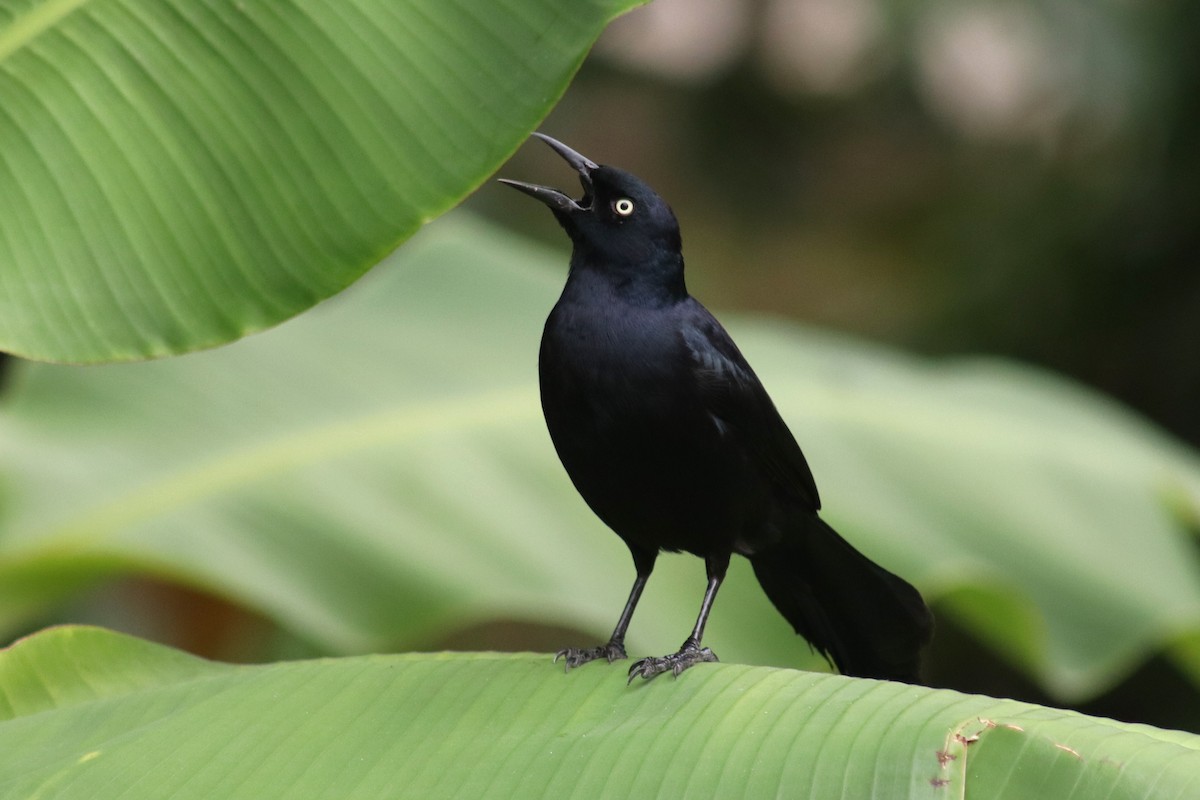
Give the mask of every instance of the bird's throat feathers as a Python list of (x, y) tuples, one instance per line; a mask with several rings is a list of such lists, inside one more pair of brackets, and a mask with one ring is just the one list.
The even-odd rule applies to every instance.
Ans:
[(601, 253), (587, 241), (575, 240), (570, 264), (569, 282), (605, 283), (620, 299), (640, 305), (661, 306), (677, 303), (689, 297), (684, 277), (684, 260), (678, 246), (662, 248), (622, 247), (623, 242), (609, 242)]

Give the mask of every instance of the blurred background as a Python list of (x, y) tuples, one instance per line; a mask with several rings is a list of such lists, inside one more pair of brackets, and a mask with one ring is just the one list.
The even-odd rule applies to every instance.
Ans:
[[(905, 2), (882, 0), (658, 0), (614, 22), (543, 129), (598, 161), (630, 169), (659, 189), (682, 219), (691, 291), (717, 307), (777, 313), (930, 354), (983, 352), (1011, 356), (1054, 368), (1118, 397), (1193, 444), (1200, 444), (1200, 53), (1200, 7), (1184, 2)], [(515, 203), (489, 185), (471, 203), (497, 220), (561, 245), (559, 232), (536, 207)], [(526, 147), (504, 172), (562, 185), (574, 181), (538, 147)]]
[[(540, 128), (597, 161), (626, 168), (649, 181), (673, 206), (682, 224), (690, 290), (713, 309), (764, 312), (825, 326), (925, 354), (997, 354), (1056, 369), (1120, 399), (1194, 446), (1200, 441), (1200, 6), (1186, 2), (1078, 2), (1074, 0), (1015, 0), (1003, 2), (906, 2), (896, 0), (658, 0), (619, 19), (606, 31), (560, 104)], [(1157, 658), (1121, 687), (1081, 708), (1092, 713), (1197, 730), (1197, 688)], [(934, 648), (932, 684), (963, 690), (1054, 702), (942, 619)], [(561, 233), (537, 204), (512, 202), (506, 193), (488, 185), (469, 204), (490, 217), (562, 248)], [(503, 174), (575, 191), (575, 178), (541, 146), (527, 145)]]
[[(1200, 6), (1180, 0), (1158, 2), (814, 0), (657, 0), (616, 21), (602, 37), (564, 98), (540, 128), (600, 162), (621, 166), (648, 180), (671, 202), (682, 224), (690, 290), (718, 313), (757, 312), (822, 326), (927, 355), (994, 354), (1055, 369), (1119, 399), (1184, 441), (1200, 447)], [(173, 584), (137, 579), (107, 583), (28, 629), (63, 620), (100, 623), (226, 660), (312, 655), (312, 648), (238, 606)], [(1090, 713), (1200, 732), (1200, 690), (1164, 658), (1154, 656), (1119, 686), (1077, 707)], [(929, 662), (931, 685), (1059, 705), (1035, 684), (942, 616)], [(428, 642), (431, 648), (552, 650), (582, 634), (513, 622), (490, 622)], [(542, 208), (489, 181), (465, 205), (566, 253), (566, 241)], [(574, 179), (544, 147), (526, 145), (502, 174), (574, 190)]]

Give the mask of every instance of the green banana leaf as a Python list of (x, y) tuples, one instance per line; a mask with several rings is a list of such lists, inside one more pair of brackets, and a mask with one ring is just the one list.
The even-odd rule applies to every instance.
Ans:
[(43, 360), (98, 362), (162, 356), (220, 344), (285, 320), (348, 286), (425, 223), (455, 205), (509, 156), (560, 96), (604, 24), (639, 0), (202, 0), (14, 0), (0, 11), (0, 349)]
[(622, 669), (596, 663), (565, 675), (543, 656), (482, 654), (371, 656), (246, 666), (223, 665), (102, 629), (67, 627), (42, 632), (0, 653), (0, 796), (43, 800), (336, 798), (577, 798), (618, 797), (854, 799), (948, 798), (1046, 800), (1162, 800), (1192, 798), (1200, 791), (1200, 736), (1117, 722), (1021, 703), (886, 682), (728, 664), (700, 665), (678, 677), (625, 685)]
[[(350, 291), (297, 320), (224, 348), (156, 362), (76, 368), (26, 363), (13, 373), (0, 412), (0, 627), (12, 633), (106, 575), (148, 575), (218, 593), (279, 622), (326, 653), (429, 648), (449, 631), (499, 618), (563, 625), (607, 636), (634, 576), (627, 550), (583, 505), (557, 462), (541, 420), (536, 388), (536, 352), (542, 322), (562, 285), (566, 252), (550, 252), (460, 215), (441, 220)], [(806, 450), (822, 490), (828, 520), (867, 554), (916, 583), (929, 599), (1065, 701), (1091, 696), (1109, 687), (1151, 654), (1200, 633), (1200, 576), (1179, 512), (1200, 506), (1200, 468), (1195, 455), (1103, 397), (1042, 372), (991, 360), (930, 361), (783, 323), (734, 318), (729, 325)], [(820, 664), (767, 602), (743, 559), (736, 559), (705, 636), (724, 662), (813, 667)], [(630, 655), (672, 652), (691, 629), (705, 585), (703, 564), (687, 555), (661, 558), (630, 631)], [(1179, 660), (1200, 681), (1195, 657)]]

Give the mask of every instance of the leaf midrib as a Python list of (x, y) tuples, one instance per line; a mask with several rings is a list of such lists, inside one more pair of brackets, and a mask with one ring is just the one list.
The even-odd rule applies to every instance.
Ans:
[(0, 30), (0, 62), (4, 61), (10, 56), (27, 45), (47, 30), (88, 2), (88, 0), (47, 0), (13, 19), (9, 26)]
[(308, 429), (297, 435), (286, 435), (227, 452), (191, 467), (142, 484), (98, 506), (92, 506), (49, 529), (27, 537), (35, 545), (16, 558), (2, 559), (9, 569), (19, 562), (36, 561), (51, 552), (56, 554), (90, 548), (116, 533), (237, 486), (309, 464), (321, 462), (359, 450), (371, 449), (444, 430), (479, 426), (531, 415), (539, 408), (533, 387), (521, 385), (463, 398), (455, 402), (441, 402), (396, 408)]

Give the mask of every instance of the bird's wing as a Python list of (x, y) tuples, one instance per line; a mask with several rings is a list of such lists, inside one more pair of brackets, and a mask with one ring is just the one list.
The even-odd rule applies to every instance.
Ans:
[(732, 339), (716, 319), (696, 302), (682, 328), (682, 336), (691, 360), (691, 371), (705, 406), (723, 435), (737, 437), (759, 461), (767, 474), (776, 480), (782, 490), (814, 512), (820, 508), (819, 494), (812, 473), (798, 444), (759, 380)]

